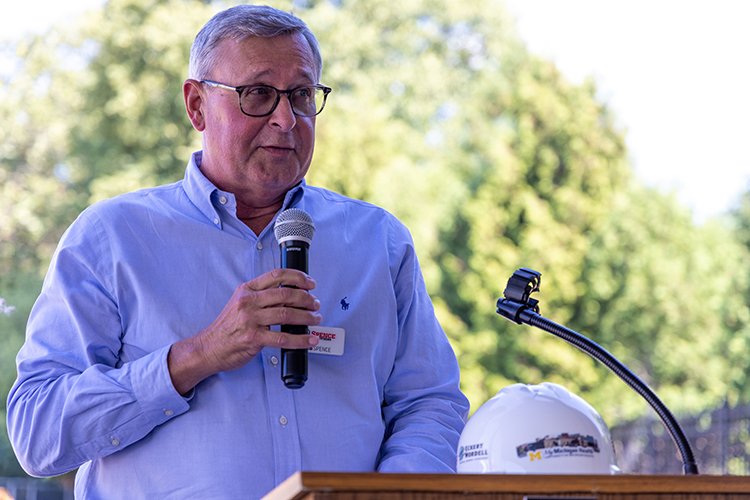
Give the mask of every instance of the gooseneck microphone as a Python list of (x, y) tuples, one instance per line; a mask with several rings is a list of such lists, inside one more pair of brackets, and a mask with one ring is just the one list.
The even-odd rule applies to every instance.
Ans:
[(518, 324), (526, 324), (539, 328), (564, 340), (603, 364), (613, 372), (637, 393), (646, 400), (658, 415), (669, 432), (681, 456), (684, 474), (698, 474), (698, 467), (690, 444), (678, 422), (670, 411), (645, 382), (601, 346), (577, 332), (547, 319), (539, 314), (538, 300), (530, 297), (532, 293), (539, 291), (541, 272), (526, 268), (520, 268), (510, 278), (504, 291), (504, 297), (497, 300), (497, 313)]
[[(294, 269), (308, 273), (308, 252), (315, 228), (310, 215), (303, 210), (292, 208), (284, 211), (278, 216), (274, 225), (274, 234), (280, 246), (281, 268)], [(308, 357), (307, 349), (287, 349), (281, 348), (281, 378), (286, 387), (292, 389), (298, 389), (303, 387), (307, 379)], [(281, 331), (292, 334), (303, 335), (308, 334), (309, 330), (306, 325), (281, 325)]]

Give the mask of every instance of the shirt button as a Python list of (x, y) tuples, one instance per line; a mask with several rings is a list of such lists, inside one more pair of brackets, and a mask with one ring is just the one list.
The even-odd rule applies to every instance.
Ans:
[(226, 196), (222, 195), (221, 197), (220, 195), (219, 202), (223, 205), (225, 205), (227, 202), (228, 201)]
[(165, 416), (172, 416), (174, 413), (174, 411), (170, 409), (165, 409), (163, 413), (164, 413)]
[(257, 250), (259, 250), (259, 251), (263, 249), (263, 245), (262, 242), (258, 241), (256, 245)]
[(279, 362), (279, 361), (278, 357), (274, 355), (275, 356), (271, 356), (270, 361), (270, 362), (273, 366), (277, 366)]
[(219, 223), (219, 218), (214, 218), (213, 222), (218, 225)]
[(111, 437), (111, 442), (112, 446), (116, 447), (120, 445), (120, 440), (115, 437), (113, 437), (112, 439)]
[(288, 418), (282, 415), (279, 419), (279, 423), (283, 426), (286, 426), (288, 423)]

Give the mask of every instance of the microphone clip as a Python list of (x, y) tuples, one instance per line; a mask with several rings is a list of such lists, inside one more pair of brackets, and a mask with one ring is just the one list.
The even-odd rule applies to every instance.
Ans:
[(531, 294), (540, 290), (541, 277), (541, 273), (532, 269), (526, 268), (520, 268), (510, 277), (503, 293), (504, 297), (497, 300), (497, 313), (506, 318), (518, 324), (522, 324), (521, 313), (530, 308), (534, 313), (539, 313), (538, 300), (530, 297)]

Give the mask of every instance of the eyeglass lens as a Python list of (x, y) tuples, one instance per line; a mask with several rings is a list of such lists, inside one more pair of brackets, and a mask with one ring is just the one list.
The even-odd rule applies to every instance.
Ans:
[[(272, 113), (277, 103), (280, 99), (280, 95), (278, 91), (272, 87), (264, 86), (255, 86), (246, 89), (242, 94), (241, 99), (241, 108), (246, 114), (260, 116)], [(325, 95), (324, 90), (316, 87), (302, 87), (295, 90), (288, 95), (294, 113), (303, 116), (311, 116), (315, 115), (322, 110)]]

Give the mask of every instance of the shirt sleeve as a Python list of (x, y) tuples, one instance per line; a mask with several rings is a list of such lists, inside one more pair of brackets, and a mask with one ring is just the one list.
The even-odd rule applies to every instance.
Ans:
[(386, 435), (381, 450), (378, 472), (446, 473), (456, 471), (456, 450), (459, 438), (464, 426), (469, 407), (468, 401), (459, 389), (459, 369), (457, 360), (445, 334), (435, 316), (433, 307), (425, 286), (410, 236), (404, 227), (395, 222), (391, 247), (391, 267), (398, 306), (398, 319), (399, 331), (397, 351), (393, 369), (384, 391), (383, 415), (386, 427)]
[(111, 281), (117, 263), (108, 246), (106, 234), (95, 215), (85, 211), (64, 235), (54, 255), (40, 295), (30, 315), (25, 342), (17, 357), (17, 379), (9, 394), (7, 417), (9, 437), (21, 465), (30, 474), (36, 476), (58, 475), (74, 469), (90, 460), (109, 455), (141, 439), (157, 426), (189, 409), (187, 401), (176, 392), (171, 382), (166, 361), (169, 345), (127, 363), (121, 363), (118, 358), (121, 347), (122, 329)]

